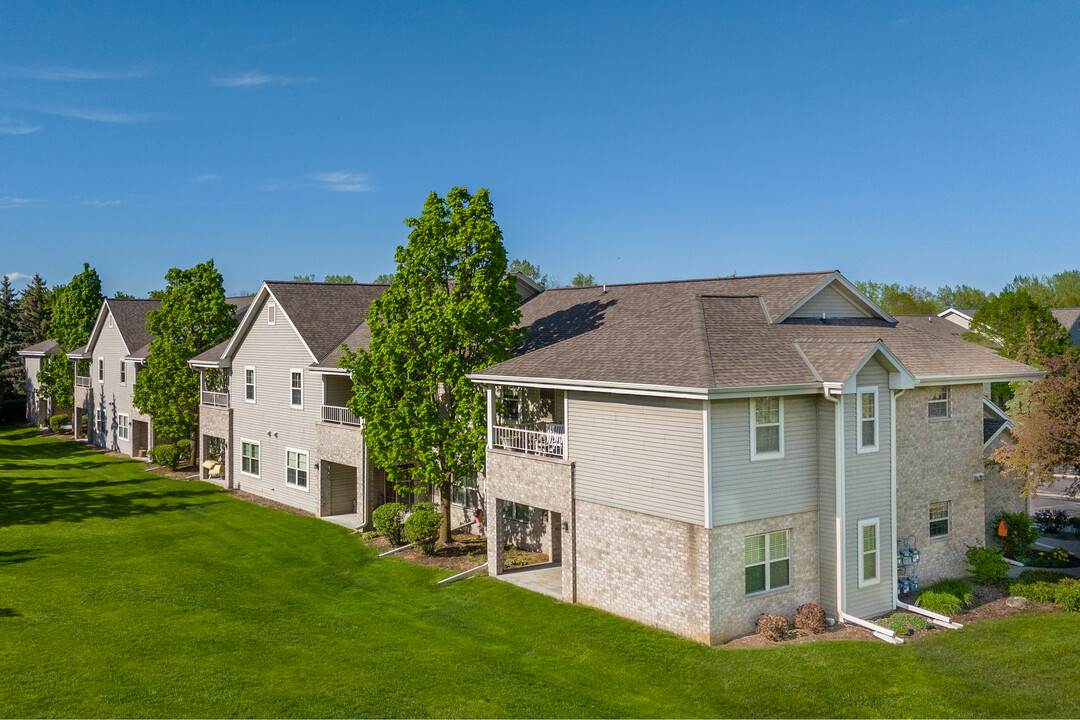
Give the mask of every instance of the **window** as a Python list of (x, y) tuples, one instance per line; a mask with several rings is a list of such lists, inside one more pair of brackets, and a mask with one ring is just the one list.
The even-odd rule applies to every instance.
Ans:
[(104, 382), (104, 359), (99, 357), (98, 362), (98, 376), (99, 382)]
[(129, 415), (125, 414), (118, 414), (118, 420), (117, 435), (119, 439), (126, 440), (130, 439), (129, 428), (130, 424)]
[(511, 502), (504, 502), (504, 514), (506, 519), (521, 522), (527, 522), (530, 520), (531, 512), (530, 506)]
[(122, 360), (120, 362), (120, 374), (119, 372), (120, 380), (120, 384), (126, 384), (126, 362)]
[(949, 533), (949, 502), (939, 502), (930, 504), (929, 509), (929, 533), (931, 538), (947, 536)]
[(779, 397), (765, 397), (750, 400), (750, 440), (751, 460), (783, 458), (783, 399)]
[(106, 433), (106, 413), (104, 408), (100, 408), (97, 413), (97, 431), (100, 436), (104, 436)]
[(769, 533), (745, 537), (745, 593), (748, 595), (789, 586), (791, 582), (790, 569), (790, 557), (788, 549), (789, 530), (782, 530)]
[(949, 417), (949, 393), (947, 385), (934, 389), (928, 403), (928, 419), (945, 419)]
[(291, 407), (298, 408), (303, 408), (303, 374), (302, 370), (290, 370), (290, 382), (291, 390), (290, 401)]
[(452, 503), (468, 508), (479, 508), (479, 503), (477, 473), (471, 472), (458, 479), (458, 482), (453, 486), (452, 495)]
[(244, 371), (245, 375), (245, 402), (254, 403), (256, 402), (256, 367), (245, 367)]
[(308, 453), (292, 450), (287, 450), (287, 472), (286, 481), (288, 485), (292, 485), (305, 490), (308, 488)]
[(503, 422), (510, 424), (517, 423), (520, 418), (521, 392), (521, 388), (517, 387), (503, 387), (502, 395), (503, 407)]
[(276, 306), (273, 304), (268, 304), (267, 309), (267, 323), (272, 326), (276, 324)]
[(258, 477), (260, 473), (260, 447), (258, 442), (242, 441), (242, 452), (241, 469), (242, 473)]
[(877, 423), (878, 388), (857, 391), (858, 399), (857, 453), (876, 452), (878, 448)]
[(864, 587), (880, 583), (879, 570), (879, 557), (878, 542), (879, 518), (869, 519), (858, 522), (858, 540), (859, 562), (858, 587)]

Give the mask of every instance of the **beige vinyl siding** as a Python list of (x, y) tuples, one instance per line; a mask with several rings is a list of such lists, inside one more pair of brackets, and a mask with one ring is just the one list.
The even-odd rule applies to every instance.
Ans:
[[(323, 375), (309, 375), (310, 380), (314, 383), (318, 383), (321, 376), (321, 384), (312, 388), (313, 391), (321, 392), (325, 399), (325, 404), (331, 406), (346, 407), (353, 394), (351, 377), (336, 375), (327, 374)], [(317, 396), (315, 400), (321, 400)], [(305, 402), (309, 401), (306, 396)]]
[[(150, 418), (138, 411), (133, 402), (135, 372), (134, 363), (126, 361), (126, 384), (120, 384), (120, 363), (128, 352), (114, 321), (110, 323), (111, 313), (106, 318), (101, 331), (90, 350), (92, 356), (91, 371), (91, 390), (94, 404), (88, 418), (88, 432), (90, 440), (93, 444), (131, 455), (132, 449), (130, 426), (128, 440), (119, 438), (117, 432), (120, 413), (129, 415), (130, 422), (139, 421), (149, 422)], [(106, 421), (106, 431), (103, 437), (97, 432), (97, 413), (102, 407), (105, 411)], [(104, 382), (98, 382), (98, 358), (104, 358)]]
[[(853, 615), (870, 616), (892, 609), (892, 565), (895, 561), (895, 544), (891, 531), (891, 474), (890, 391), (888, 385), (888, 371), (874, 358), (857, 375), (858, 388), (878, 387), (878, 452), (856, 453), (857, 435), (856, 431), (858, 398), (855, 393), (845, 396), (844, 407), (845, 447), (846, 582), (847, 592), (847, 611)], [(879, 517), (878, 543), (880, 583), (862, 589), (858, 588), (858, 564), (860, 560), (858, 548), (858, 521)]]
[(820, 603), (828, 616), (837, 618), (836, 589), (836, 465), (835, 442), (836, 406), (829, 400), (817, 398), (817, 423), (819, 448), (817, 460), (818, 484), (817, 502), (818, 520), (818, 539)]
[(569, 457), (575, 464), (574, 474), (576, 497), (581, 500), (701, 525), (705, 522), (704, 435), (704, 413), (701, 401), (592, 393), (569, 393), (567, 425)]
[(791, 317), (802, 318), (820, 318), (823, 312), (826, 317), (872, 317), (867, 311), (848, 298), (843, 291), (838, 289), (837, 283), (833, 283), (824, 288), (791, 315)]
[(814, 510), (817, 498), (817, 482), (816, 469), (818, 445), (815, 435), (817, 422), (816, 396), (785, 396), (783, 400), (783, 418), (784, 458), (750, 460), (750, 424), (752, 399), (720, 400), (711, 402), (711, 444), (713, 525), (718, 526)]
[(42, 405), (40, 391), (40, 384), (37, 377), (42, 365), (43, 358), (37, 357), (23, 357), (25, 375), (24, 384), (27, 410), (26, 415), (27, 422), (35, 425), (47, 423), (48, 419), (41, 414)]
[(348, 514), (356, 511), (357, 503), (357, 471), (356, 467), (330, 462), (325, 462), (326, 467), (324, 473), (328, 485), (324, 507), (324, 512), (328, 514)]
[[(266, 302), (253, 311), (258, 314), (245, 336), (241, 337), (233, 361), (231, 404), (233, 411), (232, 467), (236, 468), (234, 479), (240, 489), (316, 514), (320, 508), (320, 472), (313, 467), (319, 460), (316, 454), (316, 426), (321, 416), (321, 384), (316, 375), (304, 370), (304, 409), (290, 407), (290, 371), (296, 368), (305, 368), (314, 361), (279, 305), (275, 325), (267, 325)], [(286, 484), (286, 447), (309, 453), (308, 491)], [(260, 478), (241, 473), (242, 439), (260, 443)], [(256, 367), (256, 403), (244, 401), (244, 369), (247, 365)]]

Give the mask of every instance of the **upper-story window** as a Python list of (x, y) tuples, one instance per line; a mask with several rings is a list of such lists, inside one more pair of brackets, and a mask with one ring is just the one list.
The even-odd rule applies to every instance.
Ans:
[(268, 304), (267, 309), (267, 321), (268, 325), (276, 325), (276, 305), (272, 304)]
[(931, 390), (932, 393), (928, 402), (928, 419), (945, 419), (949, 417), (949, 390), (948, 386), (942, 386)]
[(245, 402), (254, 403), (256, 402), (256, 368), (252, 366), (244, 367), (245, 379)]
[(782, 458), (784, 454), (784, 445), (783, 422), (784, 410), (782, 397), (764, 397), (751, 399), (750, 404), (750, 444), (751, 460), (758, 460), (774, 458)]
[(126, 384), (126, 362), (122, 360), (120, 362), (120, 384)]
[(878, 391), (876, 387), (868, 389), (861, 389), (857, 390), (858, 402), (857, 453), (874, 452), (878, 451)]
[(295, 369), (290, 371), (290, 405), (294, 408), (303, 408), (303, 371)]
[(502, 391), (502, 408), (503, 420), (507, 423), (512, 424), (520, 421), (521, 407), (521, 388), (517, 387), (505, 386)]
[(99, 357), (98, 362), (98, 376), (99, 382), (104, 382), (104, 359)]

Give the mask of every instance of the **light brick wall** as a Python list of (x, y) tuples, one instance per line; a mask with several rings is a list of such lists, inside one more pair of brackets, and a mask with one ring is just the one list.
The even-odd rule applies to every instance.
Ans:
[[(711, 600), (711, 639), (713, 643), (724, 642), (734, 637), (754, 632), (756, 619), (762, 613), (782, 614), (792, 620), (797, 606), (808, 602), (818, 603), (820, 594), (816, 511), (800, 513), (715, 527), (710, 534)], [(751, 596), (745, 595), (745, 537), (784, 529), (790, 529), (789, 547), (791, 582), (789, 587)]]
[[(1028, 499), (1020, 495), (1020, 482), (1006, 477), (1002, 474), (1000, 467), (989, 461), (985, 464), (984, 497), (986, 542), (987, 547), (998, 547), (995, 541), (997, 534), (997, 526), (992, 519), (1001, 511), (1014, 513), (1029, 512)], [(1009, 430), (1004, 430), (985, 451), (987, 459), (997, 449), (1013, 441)]]
[(362, 429), (358, 427), (319, 422), (316, 426), (316, 455), (321, 460), (328, 460), (338, 464), (347, 465), (361, 469), (364, 463), (364, 445)]
[(224, 453), (222, 460), (225, 465), (223, 480), (228, 488), (233, 488), (232, 468), (230, 466), (232, 435), (232, 408), (199, 405), (199, 458), (200, 464), (207, 459), (206, 448), (206, 436), (223, 439), (231, 448)]
[[(913, 535), (921, 557), (914, 569), (922, 588), (939, 578), (967, 575), (964, 554), (968, 545), (983, 545), (985, 540), (984, 495), (983, 483), (972, 478), (975, 473), (985, 471), (982, 441), (983, 389), (981, 384), (950, 386), (950, 416), (944, 420), (930, 420), (927, 416), (927, 402), (935, 388), (918, 388), (908, 391), (897, 400), (897, 534), (899, 541)], [(942, 501), (950, 501), (950, 532), (948, 536), (931, 539), (929, 535), (929, 504)]]
[(579, 501), (576, 505), (577, 601), (649, 625), (657, 627), (706, 643), (711, 641), (710, 600), (709, 531), (702, 526), (607, 506)]

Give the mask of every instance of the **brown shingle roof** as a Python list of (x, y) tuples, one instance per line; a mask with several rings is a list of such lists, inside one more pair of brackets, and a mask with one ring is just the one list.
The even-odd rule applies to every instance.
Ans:
[(137, 350), (148, 344), (153, 338), (146, 328), (148, 311), (160, 309), (160, 301), (149, 299), (123, 299), (107, 298), (105, 302), (113, 316), (117, 329), (120, 333), (129, 351)]
[(47, 356), (60, 353), (61, 349), (56, 339), (47, 339), (18, 350), (19, 356)]
[(387, 285), (290, 282), (267, 281), (266, 285), (316, 358), (320, 360), (336, 349), (366, 318), (371, 303), (381, 295)]

